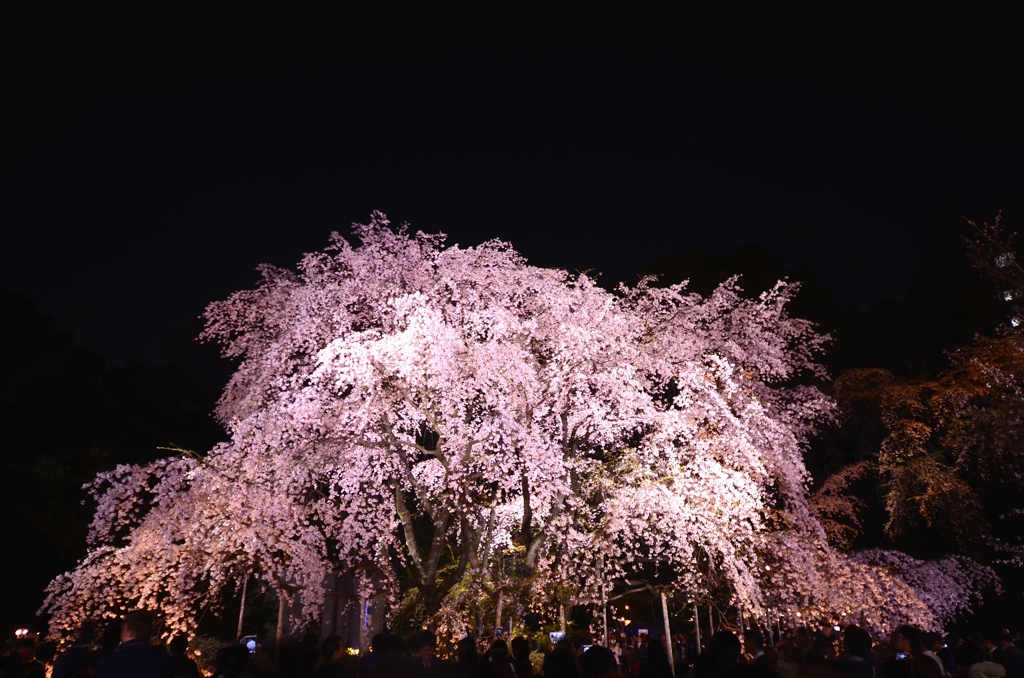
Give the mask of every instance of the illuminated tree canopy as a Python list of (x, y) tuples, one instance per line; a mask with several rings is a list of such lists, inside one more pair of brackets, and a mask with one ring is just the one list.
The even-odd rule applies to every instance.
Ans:
[[(372, 572), (395, 597), (414, 585), (429, 613), (440, 610), (453, 587), (470, 574), (487, 577), (486, 564), (501, 554), (516, 553), (538, 600), (557, 587), (581, 601), (595, 599), (597, 582), (616, 582), (652, 563), (691, 595), (722, 581), (737, 602), (755, 611), (766, 605), (796, 609), (811, 606), (837, 618), (860, 621), (883, 601), (897, 615), (933, 628), (942, 620), (887, 566), (856, 562), (831, 548), (808, 500), (803, 454), (811, 432), (832, 413), (832, 403), (812, 383), (825, 376), (815, 361), (824, 341), (808, 323), (785, 314), (794, 286), (782, 282), (753, 301), (740, 296), (732, 279), (704, 298), (679, 285), (660, 289), (650, 280), (609, 293), (585, 275), (530, 266), (507, 244), (493, 240), (476, 247), (446, 246), (443, 236), (408, 233), (377, 213), (367, 225), (354, 225), (355, 245), (335, 233), (326, 251), (305, 255), (296, 272), (264, 265), (260, 285), (208, 306), (204, 336), (240, 362), (215, 412), (232, 438), (200, 458), (185, 456), (101, 474), (90, 487), (97, 504), (87, 559), (52, 583), (46, 606), (61, 629), (138, 604), (163, 609), (172, 627), (187, 625), (243, 577), (254, 576), (266, 586), (299, 599), (302, 615), (315, 617), (323, 601), (322, 578), (330, 571)], [(836, 585), (836, 562), (850, 570), (849, 583)], [(871, 625), (881, 629), (894, 620), (877, 618)]]

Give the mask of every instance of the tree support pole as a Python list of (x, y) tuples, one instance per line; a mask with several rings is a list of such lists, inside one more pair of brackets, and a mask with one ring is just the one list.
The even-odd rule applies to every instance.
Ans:
[(700, 628), (698, 607), (695, 601), (693, 607), (696, 638), (696, 654), (698, 657), (701, 653), (701, 643)]
[(278, 590), (279, 600), (279, 605), (276, 631), (275, 636), (275, 655), (280, 657), (281, 642), (283, 637), (285, 610), (286, 606), (287, 595), (283, 587)]
[(243, 623), (246, 601), (248, 576), (247, 574), (243, 581), (243, 586), (241, 596), (241, 601), (236, 634), (236, 640), (241, 639), (243, 628)]
[(668, 658), (673, 677), (675, 675), (675, 663), (673, 653), (673, 647), (670, 626), (669, 616), (666, 595), (664, 589), (661, 592), (661, 603), (663, 615), (665, 633), (664, 638)]
[(741, 652), (746, 653), (745, 642), (744, 623), (743, 612), (742, 608), (737, 604), (737, 619), (739, 627), (739, 638), (741, 646)]
[(602, 552), (600, 561), (601, 579), (601, 597), (603, 628), (603, 646), (607, 648), (609, 645), (608, 622), (608, 616), (607, 612), (608, 608), (606, 594), (605, 583), (604, 556)]
[(368, 614), (369, 602), (369, 598), (362, 598), (361, 625), (360, 633), (361, 643), (361, 652), (366, 653), (369, 649)]

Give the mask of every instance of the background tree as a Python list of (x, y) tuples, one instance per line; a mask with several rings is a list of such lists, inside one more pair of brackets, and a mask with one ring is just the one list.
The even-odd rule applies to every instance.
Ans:
[[(1012, 320), (1019, 312), (1015, 290), (1024, 284), (1011, 237), (1001, 231), (999, 218), (992, 224), (974, 225), (967, 239), (968, 259), (987, 276), (990, 296), (1009, 304), (1009, 320), (996, 338), (977, 335), (971, 344), (947, 352), (944, 367), (929, 374), (901, 376), (880, 368), (848, 370), (837, 379), (834, 392), (844, 416), (837, 439), (853, 463), (826, 478), (810, 501), (832, 543), (846, 548), (854, 545), (897, 548), (919, 557), (939, 559), (924, 565), (905, 556), (864, 556), (861, 560), (899, 571), (944, 619), (951, 619), (951, 608), (943, 609), (924, 581), (950, 581), (949, 571), (961, 572), (951, 579), (973, 579), (983, 588), (992, 584), (992, 572), (979, 570), (965, 560), (949, 560), (952, 553), (995, 564), (1021, 565), (1020, 533), (1022, 459), (1018, 449), (1024, 401), (1020, 385), (1024, 376), (1024, 345)], [(948, 593), (947, 600), (958, 601), (960, 611), (975, 593)], [(1002, 569), (1003, 578), (1017, 588), (1021, 577), (1012, 569)], [(882, 530), (872, 535), (876, 514)]]

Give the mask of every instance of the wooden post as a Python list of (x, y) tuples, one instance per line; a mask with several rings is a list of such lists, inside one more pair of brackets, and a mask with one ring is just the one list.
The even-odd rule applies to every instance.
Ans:
[(609, 646), (608, 627), (607, 602), (605, 586), (604, 572), (604, 555), (602, 552), (600, 559), (600, 574), (601, 578), (600, 582), (601, 586), (601, 598), (603, 626), (603, 646), (607, 648)]
[(360, 634), (361, 653), (367, 653), (370, 649), (370, 642), (368, 624), (369, 598), (365, 598), (361, 599), (362, 605), (361, 623)]
[(246, 602), (248, 576), (247, 574), (243, 581), (243, 585), (241, 597), (240, 611), (239, 614), (236, 635), (236, 640), (241, 639), (243, 628), (243, 621)]
[(737, 604), (737, 619), (739, 627), (739, 638), (741, 645), (741, 652), (746, 653), (745, 642), (744, 625), (743, 612), (741, 607)]
[(280, 649), (283, 636), (285, 613), (287, 598), (287, 594), (283, 586), (278, 589), (279, 601), (279, 605), (277, 622), (277, 626), (275, 634), (275, 655), (280, 657)]
[(666, 649), (671, 670), (674, 677), (675, 675), (675, 664), (673, 654), (672, 640), (666, 595), (664, 589), (661, 592), (661, 603), (663, 615), (665, 633), (664, 638), (666, 645)]
[(698, 607), (696, 602), (693, 603), (694, 621), (696, 636), (696, 654), (698, 657), (701, 653), (701, 646), (700, 627), (699, 620)]

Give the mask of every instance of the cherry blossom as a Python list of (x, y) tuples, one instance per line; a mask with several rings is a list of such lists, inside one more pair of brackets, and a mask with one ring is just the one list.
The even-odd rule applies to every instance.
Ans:
[[(809, 567), (828, 568), (836, 558), (809, 506), (803, 454), (814, 428), (831, 416), (833, 405), (812, 383), (826, 375), (814, 361), (827, 339), (784, 310), (796, 287), (782, 282), (756, 299), (745, 299), (732, 279), (705, 298), (649, 280), (610, 293), (586, 275), (531, 266), (507, 244), (494, 240), (475, 247), (446, 246), (444, 236), (410, 232), (375, 212), (369, 224), (353, 225), (353, 243), (335, 233), (326, 251), (305, 255), (295, 271), (263, 266), (259, 285), (208, 306), (203, 337), (240, 362), (215, 411), (231, 440), (198, 458), (177, 458), (102, 474), (90, 487), (97, 506), (86, 560), (51, 584), (46, 606), (58, 628), (70, 629), (80, 620), (143, 605), (163, 609), (171, 627), (185, 627), (250, 576), (289, 601), (299, 617), (317, 617), (323, 601), (322, 578), (329, 572), (361, 571), (386, 588), (395, 604), (414, 588), (428, 614), (435, 614), (474, 581), (485, 590), (506, 590), (492, 564), (513, 557), (515, 574), (535, 603), (597, 600), (599, 591), (652, 561), (689, 595), (722, 581), (738, 601), (754, 610), (776, 603), (778, 581), (764, 577), (766, 563), (792, 562), (794, 576), (808, 583), (793, 595), (827, 601), (831, 569), (804, 576)], [(831, 596), (845, 605), (875, 606), (896, 576), (850, 560), (851, 577), (866, 577), (881, 592), (873, 597)], [(924, 619), (928, 609), (902, 584), (914, 612)]]

